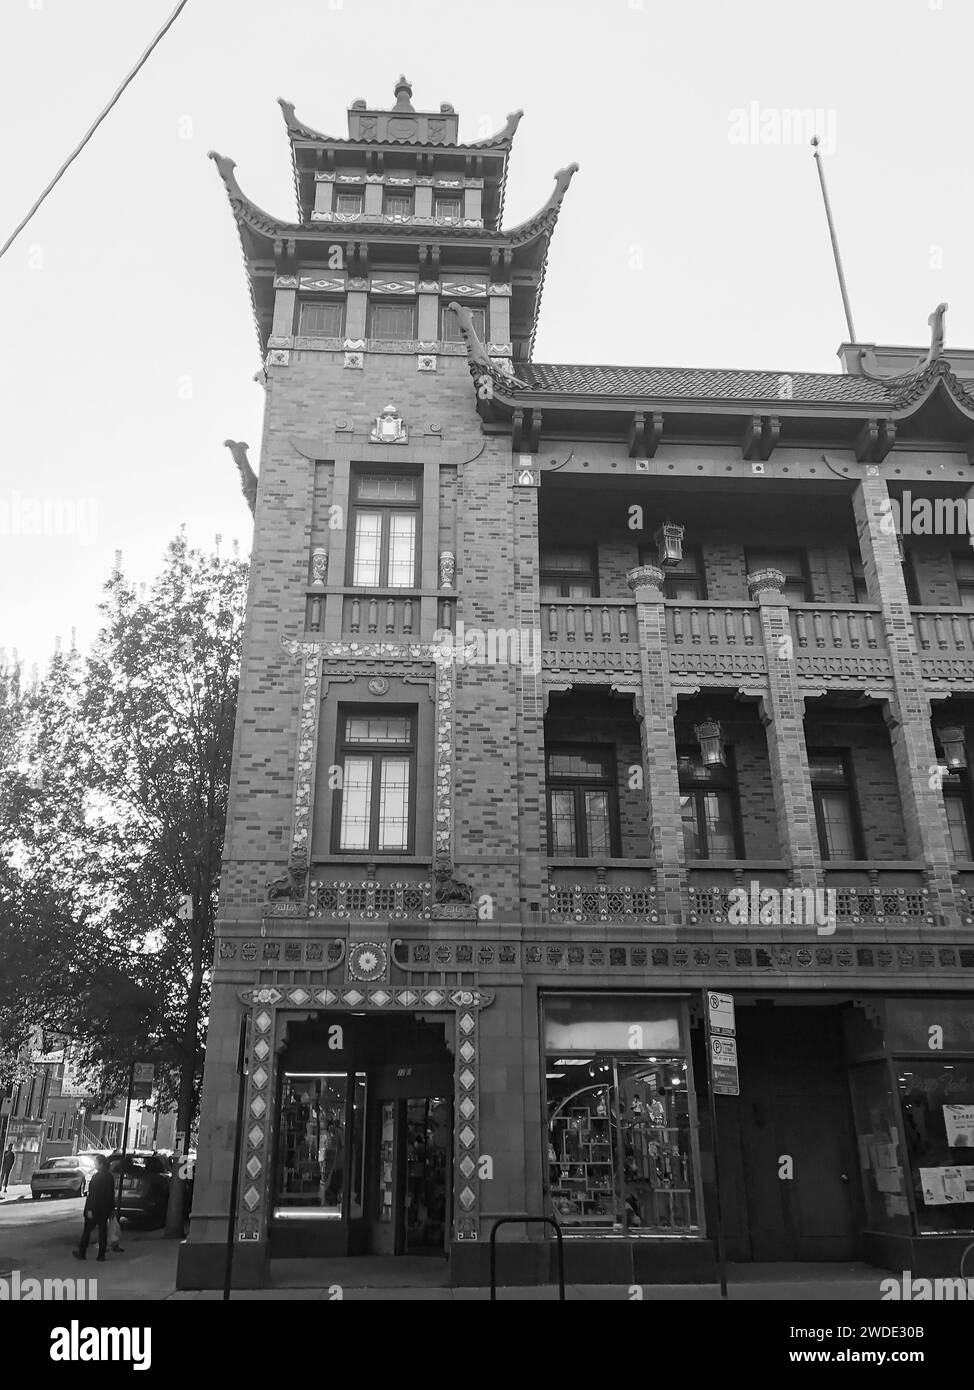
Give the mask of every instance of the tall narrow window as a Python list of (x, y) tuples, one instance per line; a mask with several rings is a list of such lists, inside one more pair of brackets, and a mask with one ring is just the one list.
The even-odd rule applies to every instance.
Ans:
[(419, 479), (417, 474), (384, 475), (360, 473), (353, 476), (352, 545), (350, 583), (356, 587), (375, 588), (414, 588), (417, 581), (417, 543), (419, 524)]
[(551, 855), (583, 858), (612, 857), (618, 853), (617, 804), (614, 771), (614, 749), (610, 748), (553, 749), (547, 757), (549, 851)]
[(809, 751), (809, 762), (813, 798), (821, 856), (825, 860), (834, 861), (862, 859), (863, 855), (858, 815), (847, 754), (839, 751)]
[(969, 775), (965, 768), (948, 774), (942, 780), (945, 807), (952, 849), (955, 858), (968, 861), (974, 859), (974, 837), (972, 833), (972, 807)]
[(380, 302), (371, 304), (369, 337), (374, 340), (395, 341), (410, 341), (415, 339), (415, 304), (410, 301), (391, 303)]
[(678, 750), (679, 793), (686, 858), (690, 860), (738, 858), (742, 856), (736, 787), (732, 766), (708, 766), (703, 763), (698, 750), (685, 748)]
[(409, 852), (412, 842), (412, 803), (415, 757), (415, 720), (409, 711), (344, 710), (340, 716), (338, 763), (342, 770), (342, 783), (339, 797), (337, 850), (347, 852)]
[(772, 568), (780, 570), (785, 576), (783, 595), (788, 602), (803, 603), (810, 601), (810, 588), (808, 574), (807, 558), (804, 552), (798, 549), (774, 550), (759, 548), (748, 548), (746, 554), (747, 572), (750, 574), (762, 569)]
[(964, 550), (953, 552), (953, 565), (958, 594), (959, 606), (966, 610), (974, 610), (974, 552), (969, 547)]
[[(462, 337), (459, 318), (456, 314), (450, 311), (447, 304), (443, 303), (441, 310), (441, 329), (440, 336), (442, 341), (460, 341)], [(466, 305), (471, 315), (474, 330), (481, 343), (486, 343), (486, 311), (482, 306)]]
[(867, 585), (862, 558), (858, 551), (850, 551), (850, 564), (854, 593), (854, 601), (858, 604), (867, 604), (869, 600)]
[(342, 301), (311, 300), (301, 304), (299, 320), (299, 335), (311, 337), (340, 337), (342, 333)]
[(598, 595), (597, 576), (594, 550), (590, 547), (568, 548), (555, 548), (547, 547), (541, 549), (540, 562), (540, 595), (542, 600), (562, 598), (586, 599)]

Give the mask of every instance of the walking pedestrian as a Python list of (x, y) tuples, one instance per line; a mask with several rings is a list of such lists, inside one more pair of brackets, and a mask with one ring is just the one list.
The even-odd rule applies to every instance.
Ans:
[(2, 1161), (0, 1161), (0, 1190), (5, 1191), (8, 1189), (9, 1177), (15, 1162), (15, 1154), (12, 1142), (3, 1154)]
[(84, 1261), (92, 1230), (97, 1227), (98, 1233), (98, 1249), (97, 1262), (105, 1261), (108, 1238), (108, 1227), (115, 1203), (115, 1192), (114, 1183), (106, 1157), (100, 1154), (95, 1157), (96, 1170), (89, 1181), (84, 1210), (84, 1228), (78, 1248), (72, 1251), (73, 1257)]

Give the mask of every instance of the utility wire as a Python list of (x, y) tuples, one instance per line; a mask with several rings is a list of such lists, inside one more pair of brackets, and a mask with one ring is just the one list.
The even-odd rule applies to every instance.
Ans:
[(0, 248), (0, 259), (28, 224), (111, 111), (134, 78), (145, 64), (161, 40), (172, 26), (189, 0), (180, 0), (172, 14), (153, 39), (76, 147), (45, 188), (22, 220)]

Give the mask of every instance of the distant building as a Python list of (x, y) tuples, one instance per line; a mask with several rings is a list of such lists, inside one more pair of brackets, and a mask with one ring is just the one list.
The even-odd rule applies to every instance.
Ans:
[[(865, 1260), (924, 1273), (953, 1273), (974, 1226), (974, 818), (969, 767), (974, 716), (974, 559), (967, 535), (896, 530), (918, 501), (968, 500), (974, 480), (974, 353), (925, 349), (843, 345), (843, 373), (536, 364), (531, 358), (549, 246), (571, 169), (535, 216), (504, 230), (504, 194), (516, 116), (496, 136), (461, 142), (454, 108), (415, 110), (403, 79), (391, 111), (353, 102), (344, 139), (311, 130), (284, 104), (300, 213), (294, 222), (271, 217), (240, 191), (231, 160), (218, 159), (242, 245), (264, 367), (266, 404), (191, 1234), (179, 1253), (181, 1286), (220, 1283), (229, 1199), (238, 1031), (245, 1018), (249, 1046), (236, 1233), (238, 1282), (264, 1284), (277, 1257), (440, 1252), (457, 1283), (486, 1283), (488, 1238), (496, 1212), (553, 1216), (564, 1228), (569, 1278), (626, 1283), (714, 1278), (716, 1139), (727, 1250), (739, 1261)], [(721, 1068), (713, 1134), (706, 1002), (713, 991), (734, 995), (738, 1068)], [(503, 1279), (530, 1284), (553, 1275), (552, 1235), (530, 1225), (503, 1244)], [(578, 300), (598, 361), (612, 356), (598, 340), (598, 305)], [(600, 294), (625, 295), (626, 275), (604, 267)]]

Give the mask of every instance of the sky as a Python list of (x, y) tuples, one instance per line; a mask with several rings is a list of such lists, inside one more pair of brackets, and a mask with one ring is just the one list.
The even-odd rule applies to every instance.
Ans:
[[(192, 0), (101, 128), (0, 264), (0, 302), (7, 327), (0, 344), (0, 649), (44, 666), (59, 637), (86, 650), (98, 630), (98, 601), (119, 549), (126, 574), (150, 583), (181, 524), (195, 545), (250, 548), (251, 523), (224, 438), (247, 439), (257, 465), (264, 392), (253, 378), (261, 365), (236, 230), (208, 149), (233, 156), (244, 192), (274, 215), (296, 216), (287, 140), (277, 96), (294, 101), (300, 120), (338, 137), (347, 134), (346, 111), (354, 99), (389, 108), (400, 71), (412, 81), (416, 109), (455, 105), (463, 142), (502, 128), (508, 111), (524, 109), (511, 160), (504, 224), (512, 227), (545, 204), (556, 169), (579, 162), (551, 247), (535, 361), (839, 371), (835, 348), (847, 336), (808, 134), (817, 126), (859, 341), (927, 345), (927, 315), (947, 300), (947, 346), (974, 347), (974, 289), (968, 261), (974, 199), (969, 134), (970, 53), (974, 50), (974, 6), (964, 0), (492, 0)], [(169, 15), (176, 0), (0, 0), (0, 243), (6, 238)]]

